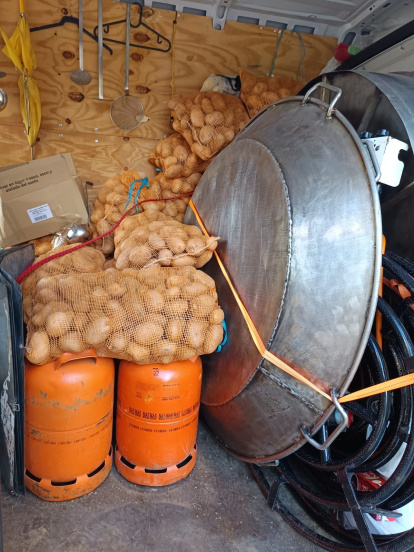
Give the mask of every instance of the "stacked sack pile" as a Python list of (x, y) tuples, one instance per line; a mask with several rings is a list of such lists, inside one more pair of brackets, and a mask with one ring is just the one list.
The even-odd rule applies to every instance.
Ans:
[[(161, 172), (153, 178), (143, 180), (134, 169), (110, 178), (99, 192), (91, 213), (91, 227), (94, 238), (108, 232), (119, 220), (124, 212), (140, 200), (155, 199), (159, 201), (143, 203), (136, 211), (160, 212), (182, 223), (191, 195), (213, 157), (229, 144), (250, 119), (241, 99), (232, 95), (215, 92), (199, 92), (188, 96), (175, 95), (170, 99), (168, 105), (172, 109), (174, 134), (161, 140), (149, 156), (149, 161)], [(114, 236), (110, 234), (94, 244), (106, 256), (108, 268), (113, 266), (112, 257), (115, 249)], [(183, 196), (178, 199), (168, 200), (168, 198)]]
[[(154, 362), (167, 363), (213, 352), (222, 341), (224, 313), (219, 306), (214, 280), (195, 267), (200, 267), (208, 261), (217, 245), (217, 238), (206, 238), (197, 227), (182, 224), (159, 212), (138, 214), (125, 218), (115, 232), (115, 257), (117, 266), (104, 270), (105, 256), (89, 245), (53, 259), (38, 268), (24, 279), (22, 284), (24, 319), (28, 327), (26, 358), (34, 364), (44, 364), (59, 357), (63, 353), (79, 353), (87, 349), (95, 349), (98, 356), (128, 360), (140, 364)], [(53, 250), (53, 256), (72, 248), (68, 245)], [(46, 254), (37, 260), (47, 259), (52, 254)]]
[(241, 92), (241, 98), (246, 106), (250, 117), (254, 117), (259, 111), (271, 104), (288, 97), (296, 95), (304, 84), (289, 76), (268, 77), (257, 77), (248, 73), (244, 70), (240, 70)]

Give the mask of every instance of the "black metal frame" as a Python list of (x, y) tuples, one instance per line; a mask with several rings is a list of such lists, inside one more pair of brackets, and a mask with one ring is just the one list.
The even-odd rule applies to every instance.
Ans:
[[(254, 464), (250, 464), (253, 475), (266, 498), (269, 506), (280, 514), (286, 522), (306, 538), (324, 549), (336, 552), (348, 552), (360, 550), (371, 552), (406, 552), (414, 547), (414, 529), (395, 535), (380, 536), (371, 534), (367, 526), (364, 513), (375, 513), (398, 518), (396, 510), (414, 499), (414, 400), (413, 385), (368, 399), (345, 405), (358, 421), (348, 429), (351, 439), (370, 424), (372, 431), (364, 443), (349, 453), (346, 449), (347, 439), (342, 436), (324, 452), (318, 452), (307, 444), (293, 454), (279, 461), (273, 470), (274, 480), (269, 482), (262, 468)], [(368, 385), (386, 381), (413, 371), (414, 346), (411, 338), (414, 333), (414, 326), (408, 331), (403, 322), (407, 317), (407, 308), (402, 308), (404, 301), (393, 291), (384, 288), (386, 297), (393, 301), (378, 298), (378, 310), (382, 315), (383, 351), (379, 346), (375, 338), (371, 335), (357, 375), (364, 375), (363, 381), (369, 379)], [(380, 468), (396, 454), (403, 442), (407, 443), (405, 451), (396, 469), (383, 485), (372, 491), (359, 491), (354, 489), (352, 478), (354, 473), (362, 473)], [(292, 513), (280, 499), (279, 490), (285, 484), (297, 497), (308, 513), (337, 540), (330, 540), (307, 526)], [(383, 261), (384, 269), (403, 284), (414, 296), (414, 264), (393, 254), (386, 254)], [(352, 512), (358, 531), (347, 531), (332, 513), (339, 517), (346, 511)], [(378, 406), (372, 410), (373, 399)], [(396, 306), (396, 311), (391, 307), (390, 303)], [(322, 427), (320, 438), (324, 438)]]

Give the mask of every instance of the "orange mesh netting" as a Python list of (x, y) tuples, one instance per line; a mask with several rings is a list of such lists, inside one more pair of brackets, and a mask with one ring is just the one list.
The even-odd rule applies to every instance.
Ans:
[[(50, 261), (37, 269), (26, 277), (21, 283), (21, 287), (23, 298), (23, 312), (25, 324), (37, 314), (40, 307), (36, 307), (33, 300), (34, 292), (39, 282), (41, 282), (38, 291), (43, 288), (47, 288), (48, 283), (51, 276), (66, 274), (77, 274), (99, 272), (103, 270), (105, 259), (102, 253), (92, 247), (86, 246), (62, 257), (57, 258)], [(72, 249), (73, 245), (64, 245), (56, 248), (52, 251), (38, 257), (35, 262), (39, 262), (60, 252)], [(60, 307), (52, 302), (49, 308), (58, 308)], [(39, 295), (47, 297), (47, 290)]]
[(248, 115), (240, 99), (232, 95), (215, 92), (200, 92), (187, 97), (177, 95), (172, 97), (167, 105), (173, 110), (172, 114), (174, 119), (173, 128), (182, 135), (191, 147), (192, 152), (204, 160), (208, 160), (232, 141), (237, 133), (245, 126), (249, 119)]
[(188, 177), (194, 173), (203, 173), (209, 164), (209, 161), (205, 161), (199, 158), (196, 154), (192, 152), (190, 146), (181, 134), (175, 133), (160, 141), (150, 155), (148, 160), (162, 170), (165, 176), (172, 179), (180, 177)]
[[(224, 314), (218, 304), (214, 280), (204, 273), (192, 267), (166, 268), (156, 266), (143, 270), (128, 269), (121, 271), (112, 268), (101, 272), (77, 274), (62, 271), (62, 274), (39, 279), (31, 292), (33, 315), (27, 320), (28, 328), (26, 358), (34, 364), (42, 364), (59, 357), (62, 352), (78, 353), (86, 349), (95, 349), (98, 356), (129, 360), (139, 364), (154, 362), (167, 363), (177, 360), (186, 360), (194, 356), (213, 352), (222, 340)], [(62, 258), (67, 262), (72, 253)]]
[[(102, 235), (112, 228), (114, 224), (118, 222), (122, 216), (124, 212), (134, 204), (134, 198), (141, 184), (140, 175), (134, 170), (129, 170), (119, 175), (109, 178), (99, 192), (91, 213), (91, 229), (93, 233), (93, 238)], [(111, 255), (114, 250), (113, 235), (109, 235), (102, 240), (95, 242), (95, 247), (101, 249), (104, 255)], [(134, 182), (133, 189), (130, 188)]]
[(217, 237), (206, 238), (197, 226), (185, 225), (157, 211), (145, 211), (147, 212), (124, 219), (115, 232), (115, 251), (114, 255), (116, 268), (123, 269), (132, 267), (137, 268), (145, 268), (157, 264), (164, 266), (193, 266), (199, 269), (210, 260), (217, 245)]
[(293, 78), (288, 76), (272, 77), (257, 77), (248, 73), (244, 70), (240, 70), (241, 88), (241, 98), (247, 107), (250, 117), (254, 116), (263, 108), (281, 99), (291, 96), (295, 96), (304, 85)]

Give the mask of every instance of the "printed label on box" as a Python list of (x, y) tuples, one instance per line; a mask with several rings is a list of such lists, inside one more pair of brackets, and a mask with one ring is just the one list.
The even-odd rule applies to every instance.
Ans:
[(36, 223), (42, 221), (52, 218), (53, 218), (53, 215), (50, 208), (48, 204), (43, 204), (43, 205), (30, 209), (26, 210), (29, 216), (32, 223)]

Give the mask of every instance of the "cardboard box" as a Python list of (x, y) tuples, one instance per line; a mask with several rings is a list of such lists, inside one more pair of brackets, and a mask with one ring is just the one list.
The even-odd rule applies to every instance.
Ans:
[(71, 225), (88, 223), (88, 213), (86, 205), (86, 195), (80, 179), (76, 174), (76, 170), (70, 154), (60, 154), (55, 156), (36, 160), (21, 164), (0, 168), (0, 247), (4, 248), (18, 244), (26, 241), (57, 232)]

